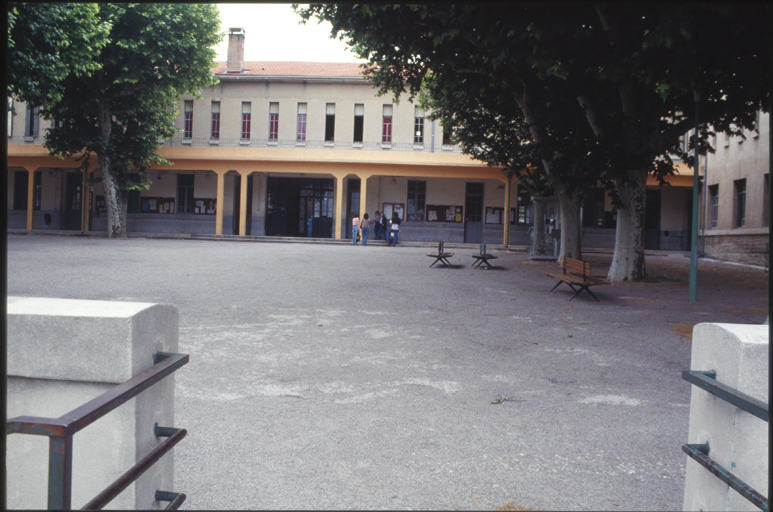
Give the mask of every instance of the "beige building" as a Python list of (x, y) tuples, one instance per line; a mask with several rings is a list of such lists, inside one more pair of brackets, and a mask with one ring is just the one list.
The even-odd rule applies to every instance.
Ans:
[(762, 265), (766, 264), (770, 218), (770, 114), (759, 113), (759, 131), (745, 133), (745, 137), (730, 137), (725, 134), (718, 134), (714, 142), (716, 152), (707, 157), (703, 171), (707, 185), (703, 206), (701, 233), (704, 240), (704, 251), (707, 256), (719, 259)]
[[(531, 197), (515, 180), (510, 184), (499, 169), (488, 167), (463, 154), (449, 141), (440, 124), (427, 120), (427, 113), (404, 97), (393, 103), (391, 96), (379, 97), (356, 64), (281, 62), (243, 62), (245, 35), (241, 29), (230, 29), (228, 59), (213, 70), (220, 82), (201, 91), (201, 98), (181, 97), (176, 124), (180, 131), (173, 139), (163, 141), (159, 153), (174, 165), (152, 168), (150, 189), (130, 194), (128, 221), (129, 232), (178, 233), (253, 236), (310, 236), (322, 238), (349, 238), (352, 215), (397, 212), (403, 221), (401, 240), (462, 242), (528, 245), (532, 218)], [(12, 229), (39, 229), (106, 230), (104, 193), (99, 182), (85, 185), (77, 162), (49, 157), (42, 145), (46, 124), (22, 104), (15, 104), (19, 116), (9, 117), (8, 150), (8, 227)], [(648, 180), (647, 249), (688, 251), (692, 171), (681, 166), (681, 173), (669, 179), (671, 187), (660, 188), (654, 180)], [(615, 219), (610, 199), (600, 189), (586, 201), (583, 211), (583, 247), (613, 247)], [(561, 226), (554, 207), (548, 208), (550, 229)], [(100, 177), (99, 168), (91, 168), (90, 177)]]

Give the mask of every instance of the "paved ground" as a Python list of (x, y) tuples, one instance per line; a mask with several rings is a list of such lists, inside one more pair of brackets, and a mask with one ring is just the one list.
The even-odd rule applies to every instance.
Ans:
[[(184, 509), (318, 509), (681, 510), (686, 456), (679, 449), (686, 442), (690, 386), (680, 376), (690, 365), (690, 327), (699, 322), (762, 323), (768, 314), (769, 274), (760, 269), (700, 261), (698, 302), (688, 301), (688, 259), (681, 254), (648, 255), (647, 267), (655, 283), (597, 287), (600, 304), (583, 295), (570, 302), (568, 287), (548, 293), (554, 282), (541, 273), (557, 264), (531, 261), (522, 253), (499, 251), (498, 270), (471, 269), (473, 246), (453, 248), (455, 268), (429, 268), (428, 247), (267, 243), (26, 236), (8, 234), (8, 295), (160, 302), (176, 305), (180, 313), (180, 351), (191, 355), (190, 363), (177, 373), (176, 424), (190, 433), (176, 449), (176, 489), (189, 495)], [(587, 254), (596, 274), (605, 274), (610, 254)]]

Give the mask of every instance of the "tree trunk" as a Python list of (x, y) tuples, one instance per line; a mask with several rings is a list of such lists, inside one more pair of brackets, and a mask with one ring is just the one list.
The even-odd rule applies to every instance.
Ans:
[(638, 281), (644, 278), (645, 274), (644, 243), (644, 226), (646, 195), (646, 174), (638, 173), (635, 181), (627, 185), (620, 184), (616, 188), (623, 207), (617, 211), (616, 239), (612, 263), (607, 276), (610, 282)]
[[(119, 188), (111, 165), (111, 161), (106, 149), (97, 153), (102, 175), (102, 181), (106, 199), (108, 238), (127, 239), (127, 194)], [(101, 135), (104, 141), (103, 147), (108, 148), (110, 144), (112, 116), (109, 109), (104, 106), (100, 106), (99, 120)]]
[(534, 197), (533, 204), (534, 208), (533, 215), (533, 225), (531, 235), (530, 259), (540, 259), (547, 256), (547, 236), (545, 228), (545, 204), (548, 198), (538, 197)]
[(580, 216), (580, 202), (577, 194), (563, 192), (559, 190), (558, 195), (561, 219), (560, 232), (560, 237), (561, 243), (559, 257), (559, 261), (563, 261), (564, 257), (568, 257), (576, 259), (582, 259), (581, 248), (582, 243), (581, 239), (582, 231)]

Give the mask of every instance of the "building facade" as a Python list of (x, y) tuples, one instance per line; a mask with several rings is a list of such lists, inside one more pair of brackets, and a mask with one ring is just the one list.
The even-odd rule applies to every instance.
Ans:
[(731, 137), (726, 134), (718, 134), (714, 141), (715, 153), (708, 156), (702, 171), (706, 185), (703, 204), (701, 233), (704, 253), (711, 258), (766, 266), (769, 248), (770, 202), (770, 114), (760, 113), (758, 120), (758, 131), (746, 131), (743, 137)]
[[(307, 236), (341, 239), (349, 238), (352, 215), (396, 212), (403, 219), (401, 240), (459, 242), (528, 245), (532, 216), (531, 198), (524, 188), (500, 172), (462, 154), (437, 122), (428, 121), (426, 112), (405, 97), (394, 103), (391, 96), (379, 97), (356, 63), (243, 62), (245, 35), (242, 29), (230, 29), (228, 59), (213, 70), (220, 82), (201, 91), (201, 98), (181, 97), (176, 124), (180, 131), (174, 139), (164, 140), (159, 153), (173, 164), (151, 169), (151, 188), (129, 194), (128, 230), (132, 232), (270, 236)], [(46, 122), (24, 104), (14, 104), (18, 115), (9, 117), (7, 182), (8, 190), (8, 228), (106, 231), (105, 199), (100, 183), (87, 184), (75, 160), (49, 157), (42, 145)], [(688, 250), (693, 172), (682, 165), (667, 187), (659, 187), (654, 179), (648, 180), (646, 240), (647, 249)], [(613, 248), (615, 219), (610, 199), (600, 188), (585, 201), (583, 212), (583, 247)], [(555, 203), (547, 208), (549, 229), (561, 228)], [(90, 169), (88, 177), (99, 178), (100, 169)]]

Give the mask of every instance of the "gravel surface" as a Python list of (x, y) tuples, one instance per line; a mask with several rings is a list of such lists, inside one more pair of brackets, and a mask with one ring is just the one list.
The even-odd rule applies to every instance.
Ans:
[[(571, 290), (564, 285), (549, 293), (554, 281), (542, 272), (558, 268), (556, 262), (531, 262), (524, 253), (496, 250), (495, 270), (471, 269), (476, 245), (451, 247), (453, 268), (429, 267), (431, 247), (277, 243), (230, 243), (221, 241), (99, 238), (7, 235), (8, 295), (169, 303), (179, 308), (180, 352), (190, 354), (190, 363), (176, 373), (176, 427), (189, 429), (187, 438), (175, 449), (176, 491), (188, 494), (183, 509), (682, 510), (686, 456), (680, 450), (687, 439), (690, 385), (681, 379), (681, 371), (690, 367), (691, 327), (699, 322), (762, 323), (768, 314), (769, 274), (760, 269), (700, 260), (697, 303), (687, 300), (689, 259), (682, 253), (658, 253), (646, 257), (652, 283), (593, 287), (600, 303), (584, 293), (570, 302)], [(589, 253), (594, 274), (605, 275), (612, 254)]]

